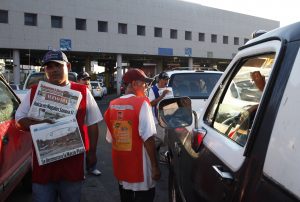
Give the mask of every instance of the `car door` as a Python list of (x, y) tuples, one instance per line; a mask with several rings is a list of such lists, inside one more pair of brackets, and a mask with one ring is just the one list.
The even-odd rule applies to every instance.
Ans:
[[(31, 136), (29, 132), (20, 131), (16, 126), (14, 116), (17, 109), (19, 105), (19, 102), (6, 83), (1, 79), (0, 82), (0, 182), (1, 186), (4, 190), (8, 190), (13, 186), (15, 186), (14, 182), (21, 176), (23, 176), (22, 172), (27, 172), (29, 167), (31, 163)], [(1, 196), (1, 189), (0, 194)]]
[[(244, 154), (248, 138), (251, 134), (251, 129), (256, 119), (256, 114), (263, 99), (263, 92), (260, 92), (252, 80), (251, 74), (254, 72), (260, 72), (265, 79), (266, 84), (270, 76), (280, 48), (280, 41), (271, 41), (263, 45), (259, 45), (240, 51), (232, 62), (230, 66), (220, 80), (209, 99), (208, 104), (206, 109), (199, 119), (199, 127), (201, 130), (201, 135), (205, 134), (202, 144), (197, 145), (192, 141), (197, 133), (190, 132), (186, 137), (181, 139), (182, 148), (180, 148), (179, 164), (180, 186), (182, 193), (182, 197), (186, 201), (196, 201), (200, 200), (211, 201), (231, 201), (239, 183), (244, 180), (244, 174), (247, 158)], [(236, 88), (232, 88), (233, 82)]]

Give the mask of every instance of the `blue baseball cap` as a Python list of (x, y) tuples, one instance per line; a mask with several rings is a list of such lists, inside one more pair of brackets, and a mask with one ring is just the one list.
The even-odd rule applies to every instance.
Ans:
[(48, 63), (50, 62), (54, 62), (62, 64), (64, 64), (64, 62), (68, 63), (68, 60), (66, 55), (61, 51), (56, 51), (50, 50), (52, 51), (49, 51), (44, 55), (42, 63), (42, 66), (44, 66)]

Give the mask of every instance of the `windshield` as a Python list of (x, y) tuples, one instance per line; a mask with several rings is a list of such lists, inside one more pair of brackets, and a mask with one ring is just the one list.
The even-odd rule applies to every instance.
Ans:
[(98, 88), (99, 88), (99, 83), (92, 82), (90, 83), (93, 89)]
[[(25, 89), (30, 89), (32, 85), (37, 85), (39, 81), (45, 81), (46, 79), (45, 73), (43, 72), (38, 72), (40, 73), (36, 73), (30, 74), (28, 78), (26, 83), (25, 84)], [(69, 72), (68, 76), (70, 81), (76, 82), (77, 78), (76, 77), (76, 73), (73, 73)]]
[(175, 97), (183, 96), (187, 96), (191, 98), (192, 99), (207, 99), (215, 85), (221, 76), (223, 74), (219, 73), (214, 73), (195, 72), (191, 73), (185, 73), (173, 74), (170, 79), (168, 87), (172, 87), (173, 93)]

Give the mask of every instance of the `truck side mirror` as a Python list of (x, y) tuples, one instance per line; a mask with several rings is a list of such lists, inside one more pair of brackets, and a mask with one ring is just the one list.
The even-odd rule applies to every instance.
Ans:
[(193, 117), (192, 113), (191, 102), (190, 98), (186, 97), (177, 97), (175, 98), (170, 98), (161, 100), (158, 104), (158, 121), (161, 127), (166, 128), (180, 128), (188, 126), (192, 124)]

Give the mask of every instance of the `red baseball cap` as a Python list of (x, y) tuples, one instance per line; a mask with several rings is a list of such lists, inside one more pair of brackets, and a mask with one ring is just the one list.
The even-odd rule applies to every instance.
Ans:
[(129, 70), (124, 74), (122, 79), (125, 84), (128, 84), (132, 82), (133, 81), (137, 81), (137, 80), (146, 82), (147, 83), (148, 83), (154, 80), (146, 76), (144, 72), (140, 69), (134, 68)]

